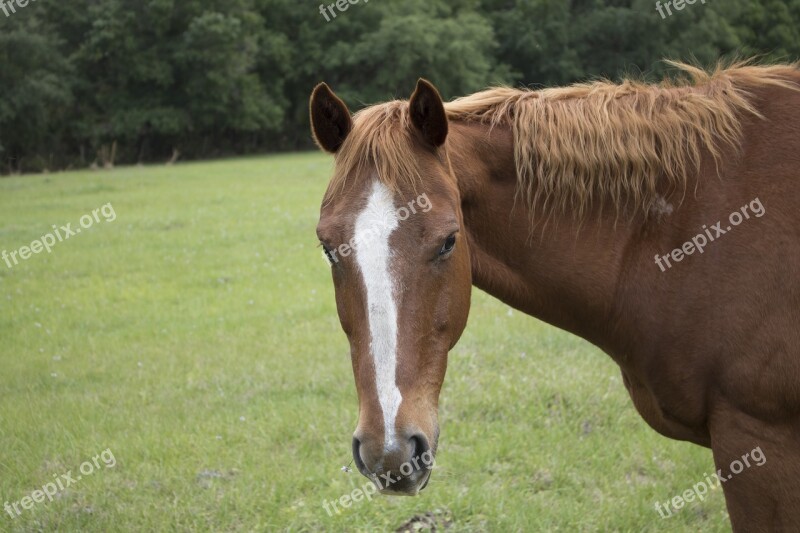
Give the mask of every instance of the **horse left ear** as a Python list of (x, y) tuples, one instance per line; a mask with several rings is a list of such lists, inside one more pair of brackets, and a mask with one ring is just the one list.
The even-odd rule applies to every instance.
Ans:
[(443, 102), (438, 90), (428, 81), (421, 78), (418, 82), (415, 91), (410, 100), (410, 118), (412, 123), (427, 143), (434, 147), (438, 147), (445, 143), (448, 132), (448, 121)]
[(317, 144), (323, 149), (331, 153), (337, 153), (352, 129), (353, 125), (349, 110), (344, 102), (336, 96), (327, 84), (321, 83), (315, 87), (310, 100), (310, 112), (312, 133)]

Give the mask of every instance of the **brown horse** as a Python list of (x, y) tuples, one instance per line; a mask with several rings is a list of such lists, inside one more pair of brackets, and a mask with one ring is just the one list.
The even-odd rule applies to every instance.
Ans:
[[(737, 531), (800, 531), (800, 98), (798, 65), (762, 66), (739, 64), (712, 72), (677, 64), (686, 79), (657, 85), (601, 82), (535, 91), (496, 88), (444, 104), (433, 85), (421, 79), (411, 99), (370, 106), (354, 116), (324, 83), (315, 88), (311, 100), (312, 129), (318, 145), (335, 155), (335, 173), (324, 198), (317, 234), (332, 264), (339, 319), (349, 341), (359, 401), (359, 420), (352, 445), (357, 468), (385, 492), (415, 494), (429, 482), (429, 465), (438, 441), (437, 407), (448, 355), (466, 326), (472, 283), (513, 307), (588, 340), (608, 353), (621, 368), (624, 382), (640, 415), (660, 434), (712, 448), (733, 525)], [(761, 467), (744, 469), (748, 452), (760, 448), (767, 460)], [(430, 210), (418, 209), (423, 197)]]

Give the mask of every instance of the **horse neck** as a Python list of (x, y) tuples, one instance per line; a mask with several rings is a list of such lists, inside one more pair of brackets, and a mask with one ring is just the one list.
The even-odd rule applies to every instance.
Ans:
[(552, 214), (545, 225), (532, 225), (531, 207), (518, 195), (512, 133), (508, 129), (453, 121), (448, 145), (448, 151), (460, 191), (465, 230), (470, 248), (473, 284), (515, 308), (582, 337), (605, 349), (612, 349), (611, 332), (615, 330), (614, 317), (618, 316), (617, 287), (621, 276), (624, 253), (631, 238), (631, 231), (625, 223), (616, 224), (614, 217), (587, 217), (580, 225), (567, 215)]

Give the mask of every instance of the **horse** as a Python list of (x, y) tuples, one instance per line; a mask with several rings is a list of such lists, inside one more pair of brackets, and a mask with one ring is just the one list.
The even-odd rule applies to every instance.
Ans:
[[(334, 156), (334, 171), (323, 200), (316, 234), (331, 265), (339, 321), (348, 339), (360, 410), (351, 446), (356, 467), (386, 494), (415, 495), (428, 484), (439, 437), (438, 402), (449, 355), (465, 328), (473, 285), (518, 310), (578, 336), (599, 347), (617, 363), (635, 409), (656, 432), (711, 449), (735, 531), (800, 531), (800, 96), (800, 64), (761, 65), (743, 61), (710, 69), (674, 62), (675, 73), (658, 83), (602, 80), (537, 90), (497, 87), (445, 103), (434, 85), (421, 78), (410, 98), (373, 105), (353, 114), (324, 82), (314, 89), (310, 101), (311, 130), (317, 145)], [(765, 458), (763, 466), (744, 469), (750, 451), (758, 449)], [(422, 191), (432, 209), (410, 211)]]

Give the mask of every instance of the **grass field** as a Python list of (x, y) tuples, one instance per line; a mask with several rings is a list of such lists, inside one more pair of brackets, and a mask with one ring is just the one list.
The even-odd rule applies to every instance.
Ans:
[(16, 502), (64, 474), (78, 475), (81, 464), (109, 449), (116, 466), (96, 465), (93, 472), (19, 516), (0, 515), (1, 531), (246, 531), (393, 530), (422, 515), (454, 531), (729, 531), (721, 489), (662, 520), (653, 505), (681, 494), (714, 470), (710, 451), (660, 437), (637, 416), (612, 360), (588, 343), (513, 311), (476, 289), (468, 329), (452, 354), (442, 397), (440, 450), (430, 486), (417, 498), (376, 497), (330, 517), (321, 505), (366, 484), (366, 478), (340, 470), (350, 462), (351, 437), (357, 418), (356, 395), (345, 336), (339, 327), (328, 270), (316, 245), (314, 229), (331, 162), (324, 155), (306, 154), (180, 165), (79, 172), (0, 179), (0, 252), (16, 250), (60, 225), (77, 226), (81, 216), (110, 202), (116, 215), (11, 268), (0, 261), (0, 502)]

